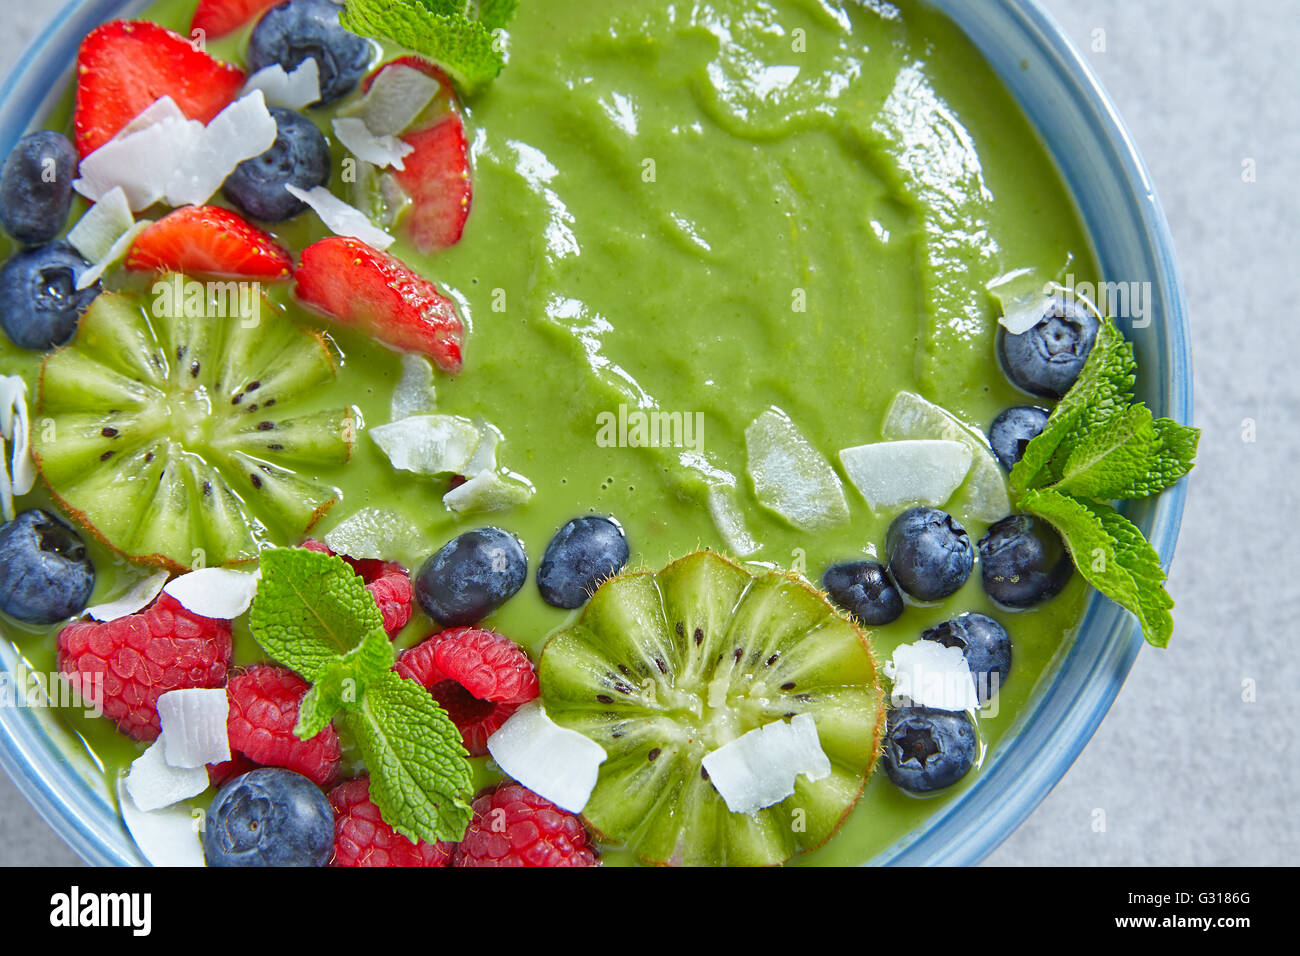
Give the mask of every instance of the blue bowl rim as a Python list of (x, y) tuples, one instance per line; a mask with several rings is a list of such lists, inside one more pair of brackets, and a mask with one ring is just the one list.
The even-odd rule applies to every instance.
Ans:
[[(1021, 734), (1002, 744), (992, 770), (927, 825), (875, 859), (874, 863), (972, 865), (984, 859), (1037, 807), (1077, 758), (1110, 708), (1143, 643), (1135, 621), (1128, 619), (1112, 637), (1107, 651), (1078, 683), (1085, 691), (1056, 707), (1066, 717), (1036, 737), (1034, 757), (1050, 753), (1052, 760), (1027, 761), (1017, 770), (1008, 770), (1007, 756), (1014, 757), (1027, 741)], [(1165, 357), (1170, 373), (1167, 415), (1190, 424), (1193, 406), (1190, 343), (1185, 295), (1169, 226), (1148, 172), (1122, 119), (1090, 66), (1037, 0), (1002, 0), (1019, 21), (1019, 25), (1075, 77), (1075, 104), (1102, 134), (1141, 223), (1165, 305), (1163, 322), (1172, 330)], [(0, 716), (0, 764), (44, 819), (87, 862), (96, 865), (141, 865), (144, 861), (137, 850), (112, 839), (117, 826), (90, 797), (75, 771), (39, 727), (17, 725), (19, 710), (8, 708)], [(69, 33), (79, 38), (104, 18), (128, 5), (130, 0), (67, 0), (58, 15), (31, 43), (0, 86), (0, 105), (8, 102), (21, 89), (44, 90), (46, 101), (70, 67), (44, 58), (45, 50)], [(1186, 501), (1185, 481), (1160, 497), (1148, 522), (1148, 536), (1167, 569), (1172, 558)], [(1037, 692), (1038, 701), (1017, 723), (1021, 728), (1043, 723), (1044, 703), (1083, 642), (1077, 640), (1056, 669), (1052, 685)], [(1002, 777), (1015, 773), (1014, 800), (995, 801)], [(1103, 599), (1093, 594), (1078, 633), (1087, 633)], [(13, 141), (25, 130), (0, 128), (0, 141)], [(6, 641), (0, 648), (5, 665), (12, 665), (15, 656)], [(983, 816), (972, 820), (974, 803)]]

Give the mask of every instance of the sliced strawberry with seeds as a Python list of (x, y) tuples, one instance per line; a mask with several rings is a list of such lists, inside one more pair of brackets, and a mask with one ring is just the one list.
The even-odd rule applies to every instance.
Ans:
[(295, 276), (299, 301), (344, 325), (354, 326), (390, 347), (429, 355), (443, 370), (454, 374), (461, 369), (464, 326), (454, 302), (399, 260), (357, 239), (337, 236), (318, 241), (304, 249)]
[(227, 209), (211, 206), (186, 206), (173, 212), (149, 226), (135, 240), (126, 258), (126, 268), (136, 271), (174, 271), (229, 278), (287, 279), (292, 273), (292, 257), (268, 234)]
[(203, 29), (208, 38), (216, 38), (233, 31), (283, 0), (200, 0), (191, 22), (191, 31)]
[(169, 96), (187, 117), (207, 123), (237, 96), (246, 79), (241, 69), (219, 61), (194, 47), (189, 40), (156, 24), (144, 21), (114, 20), (97, 27), (82, 41), (77, 60), (77, 83), (74, 118), (76, 145), (83, 158), (112, 138), (133, 119), (164, 95)]
[(393, 176), (412, 202), (406, 223), (406, 228), (417, 248), (426, 253), (454, 245), (462, 237), (471, 206), (472, 192), (468, 147), (461, 118), (453, 112), (430, 128), (407, 134), (401, 138), (415, 150), (404, 158), (404, 170), (392, 170)]

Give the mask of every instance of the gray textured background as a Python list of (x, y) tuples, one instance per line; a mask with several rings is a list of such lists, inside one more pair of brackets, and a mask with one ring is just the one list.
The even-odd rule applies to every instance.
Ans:
[[(1175, 642), (1169, 651), (1144, 650), (1116, 704), (1079, 760), (1031, 818), (988, 861), (1002, 865), (1085, 864), (1154, 865), (1280, 864), (1300, 862), (1300, 831), (1291, 812), (1300, 788), (1295, 729), (1299, 719), (1300, 666), (1292, 646), (1300, 613), (1299, 563), (1291, 535), (1300, 509), (1295, 470), (1300, 464), (1300, 375), (1295, 374), (1296, 296), (1287, 290), (1300, 274), (1300, 60), (1300, 0), (1045, 0), (1109, 89), (1148, 164), (1172, 224), (1191, 306), (1196, 382), (1196, 418), (1204, 433), (1170, 585), (1178, 606)], [(78, 860), (0, 774), (0, 864), (71, 864)], [(0, 72), (8, 69), (21, 49), (50, 16), (43, 5), (1, 0), (8, 29), (0, 36)], [(1243, 162), (1253, 160), (1257, 181), (1243, 182)], [(1246, 419), (1255, 422), (1256, 441), (1242, 441)], [(1254, 687), (1254, 703), (1242, 699), (1247, 685)]]

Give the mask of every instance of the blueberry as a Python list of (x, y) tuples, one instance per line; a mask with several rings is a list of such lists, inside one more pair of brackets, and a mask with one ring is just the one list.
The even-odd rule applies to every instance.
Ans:
[(1046, 409), (1034, 406), (1025, 405), (1011, 407), (999, 414), (990, 427), (989, 438), (992, 449), (1003, 467), (1010, 471), (1021, 458), (1029, 442), (1043, 431), (1050, 414)]
[(836, 604), (848, 612), (862, 625), (883, 625), (891, 623), (901, 615), (904, 608), (901, 594), (889, 577), (885, 566), (878, 562), (865, 560), (837, 564), (827, 569), (823, 577), (823, 586)]
[(307, 204), (283, 187), (291, 183), (302, 190), (325, 185), (330, 180), (330, 148), (325, 136), (315, 124), (300, 113), (274, 106), (267, 109), (275, 119), (276, 130), (275, 141), (264, 154), (242, 161), (227, 178), (221, 192), (234, 206), (247, 215), (265, 222), (280, 222), (292, 218), (307, 208)]
[(1018, 387), (1032, 394), (1044, 397), (1057, 398), (1064, 396), (1079, 376), (1097, 335), (1099, 324), (1092, 312), (1075, 300), (1059, 296), (1051, 299), (1045, 308), (1044, 315), (1035, 326), (1021, 334), (1000, 333), (998, 345), (1002, 367), (1008, 378)]
[(81, 315), (103, 288), (99, 281), (83, 290), (76, 290), (77, 277), (89, 265), (71, 245), (60, 240), (19, 252), (0, 268), (0, 319), (7, 334), (16, 345), (29, 350), (43, 351), (66, 342), (74, 333)]
[(883, 761), (886, 772), (891, 780), (902, 789), (916, 793), (927, 793), (950, 786), (964, 777), (974, 763), (977, 746), (975, 728), (966, 714), (913, 706), (903, 706), (888, 711)]
[(968, 534), (949, 514), (934, 508), (921, 506), (908, 509), (893, 520), (887, 533), (886, 544), (889, 560), (889, 570), (895, 582), (912, 597), (922, 601), (937, 601), (952, 595), (965, 583), (973, 567), (974, 553)]
[(208, 809), (203, 834), (205, 862), (210, 867), (324, 867), (333, 853), (335, 820), (332, 808), (324, 793), (306, 777), (282, 768), (262, 768), (245, 773), (223, 786)]
[(316, 59), (319, 68), (321, 99), (312, 105), (323, 105), (344, 96), (355, 87), (365, 72), (372, 56), (373, 48), (367, 40), (343, 28), (339, 22), (339, 7), (330, 0), (289, 0), (270, 9), (259, 21), (250, 36), (248, 55), (251, 71), (255, 72), (276, 63), (290, 73), (308, 57)]
[(1045, 522), (1024, 514), (1013, 514), (992, 525), (985, 537), (979, 541), (983, 585), (986, 592), (993, 600), (1006, 607), (1020, 609), (1035, 606), (1058, 594), (1069, 580), (1073, 572), (1072, 559), (1055, 530)]
[(6, 160), (0, 178), (0, 223), (19, 243), (34, 244), (47, 242), (60, 233), (66, 223), (73, 199), (72, 183), (76, 176), (78, 161), (76, 150), (65, 136), (53, 131), (43, 130), (28, 134), (20, 140)]
[(1012, 653), (1011, 640), (1005, 628), (997, 621), (983, 614), (969, 612), (925, 630), (922, 635), (923, 639), (937, 642), (946, 647), (956, 647), (961, 649), (973, 676), (981, 703), (987, 702), (1009, 677)]
[(470, 625), (481, 620), (511, 597), (521, 588), (527, 577), (527, 558), (519, 541), (514, 535), (493, 526), (468, 531), (454, 539), (427, 560), (416, 575), (414, 589), (417, 601), (427, 614), (445, 627)]
[(48, 625), (80, 614), (88, 604), (95, 582), (95, 571), (83, 542), (73, 530), (48, 512), (38, 509), (24, 512), (0, 528), (0, 610), (17, 620), (36, 625)]
[(622, 528), (610, 518), (592, 515), (573, 519), (558, 530), (548, 545), (537, 573), (537, 583), (544, 601), (552, 606), (568, 609), (577, 608), (586, 602), (603, 580), (616, 574), (629, 560), (629, 548)]

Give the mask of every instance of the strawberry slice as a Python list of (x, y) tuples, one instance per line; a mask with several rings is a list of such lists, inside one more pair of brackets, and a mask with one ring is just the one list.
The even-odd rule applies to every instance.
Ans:
[(231, 32), (248, 22), (259, 14), (282, 1), (280, 0), (199, 0), (191, 24), (191, 34), (195, 30), (204, 30), (208, 38), (216, 38)]
[(149, 226), (136, 238), (127, 255), (126, 267), (135, 271), (173, 271), (228, 278), (286, 279), (292, 274), (292, 257), (267, 233), (249, 223), (232, 211), (215, 206), (187, 206), (176, 210)]
[(246, 77), (241, 69), (219, 61), (194, 48), (187, 39), (152, 22), (116, 20), (98, 26), (83, 40), (78, 55), (74, 123), (77, 148), (83, 158), (109, 140), (134, 118), (163, 95), (170, 95), (185, 116), (206, 123), (232, 101), (241, 89)]
[(464, 326), (454, 302), (399, 260), (356, 239), (336, 236), (321, 240), (304, 249), (295, 276), (299, 301), (344, 325), (352, 325), (391, 347), (428, 354), (444, 372), (455, 373), (461, 369)]
[(392, 174), (412, 202), (405, 227), (417, 248), (426, 253), (454, 245), (462, 237), (471, 206), (472, 194), (468, 147), (461, 118), (453, 112), (430, 128), (407, 134), (401, 138), (415, 150), (404, 159), (404, 170), (392, 170)]

